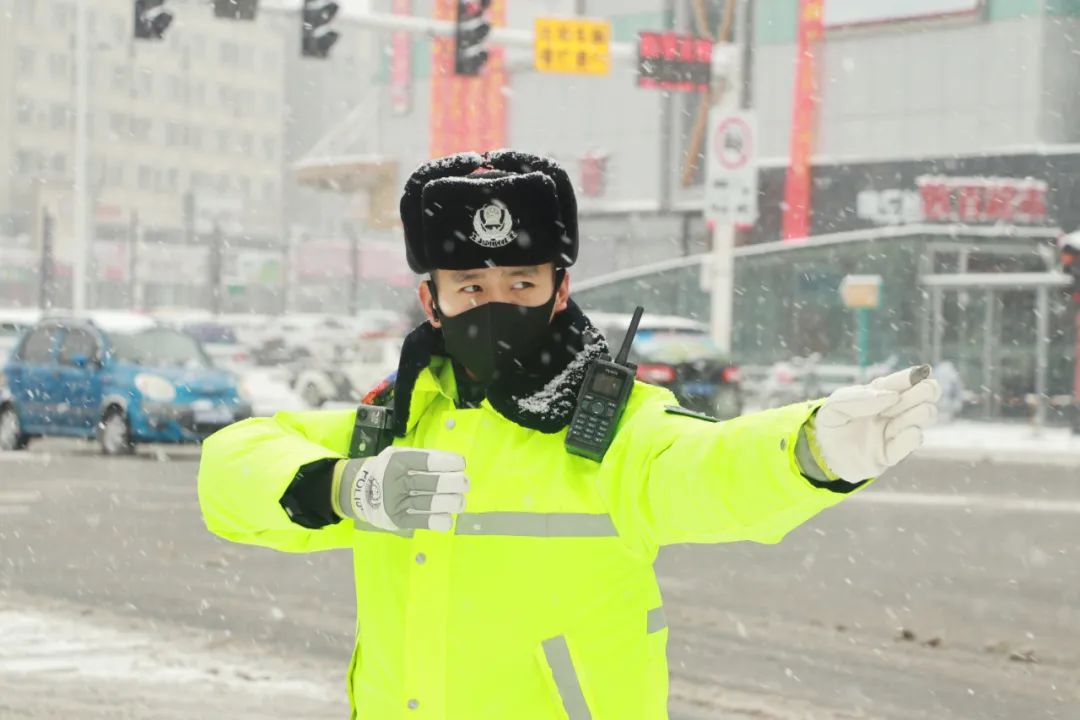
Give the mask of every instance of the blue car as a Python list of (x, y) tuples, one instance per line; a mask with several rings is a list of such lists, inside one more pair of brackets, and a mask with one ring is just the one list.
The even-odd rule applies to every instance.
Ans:
[(131, 454), (136, 443), (197, 443), (220, 428), (251, 415), (251, 405), (241, 397), (231, 373), (215, 368), (197, 340), (185, 333), (137, 315), (99, 313), (86, 318), (46, 317), (23, 335), (0, 375), (0, 450), (22, 450), (32, 438), (44, 436), (96, 437), (105, 455)]

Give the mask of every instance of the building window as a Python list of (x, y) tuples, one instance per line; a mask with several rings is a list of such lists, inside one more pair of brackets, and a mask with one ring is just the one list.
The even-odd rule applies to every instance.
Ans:
[(50, 76), (55, 80), (66, 80), (68, 77), (68, 60), (67, 55), (60, 53), (51, 53), (49, 59), (49, 68)]
[(129, 133), (134, 140), (145, 142), (150, 140), (152, 129), (152, 121), (148, 118), (143, 118), (133, 117), (130, 120)]
[(277, 146), (275, 138), (269, 136), (264, 138), (263, 143), (263, 149), (264, 157), (269, 161), (274, 161), (276, 158), (276, 150)]
[(263, 184), (263, 200), (268, 203), (277, 201), (277, 185), (272, 181), (265, 181)]
[(202, 132), (201, 128), (193, 127), (188, 127), (188, 145), (193, 149), (198, 150), (202, 150)]
[(68, 127), (70, 111), (67, 105), (60, 103), (53, 103), (50, 108), (50, 127), (54, 130), (66, 130)]
[(122, 164), (114, 163), (107, 166), (106, 182), (109, 186), (116, 187), (123, 187), (125, 180), (125, 168)]
[(50, 170), (57, 175), (62, 175), (66, 172), (67, 164), (66, 156), (61, 153), (57, 153), (52, 158), (50, 164)]
[(127, 118), (125, 115), (118, 113), (110, 113), (110, 132), (113, 137), (117, 138), (121, 135), (127, 132)]
[(35, 54), (33, 48), (25, 46), (21, 46), (18, 50), (18, 71), (22, 76), (29, 77), (33, 75), (35, 62)]
[(179, 184), (179, 171), (175, 168), (169, 168), (166, 174), (166, 187), (169, 192), (173, 192), (177, 191)]
[(122, 92), (127, 92), (130, 88), (130, 68), (124, 65), (114, 67), (112, 75), (111, 87), (113, 91)]
[(221, 44), (219, 57), (222, 64), (236, 65), (239, 61), (239, 46), (234, 42), (226, 41)]
[(140, 97), (151, 97), (153, 94), (153, 73), (147, 68), (138, 68), (137, 80), (138, 92)]
[(263, 101), (264, 103), (263, 108), (265, 113), (276, 113), (278, 106), (277, 95), (269, 92), (264, 95)]
[(40, 158), (36, 151), (25, 149), (19, 149), (16, 153), (16, 171), (20, 174), (32, 174), (38, 172), (40, 168)]
[(228, 130), (219, 130), (217, 134), (217, 143), (218, 151), (224, 153), (230, 152), (232, 148), (230, 142), (231, 142), (230, 133)]
[(144, 165), (140, 165), (138, 169), (138, 183), (139, 189), (146, 190), (151, 190), (153, 187), (154, 176), (153, 169)]
[(64, 30), (68, 27), (70, 18), (73, 13), (73, 6), (66, 2), (54, 2), (52, 6), (52, 18), (51, 29), (56, 30)]
[(112, 14), (110, 17), (110, 23), (112, 31), (113, 40), (118, 44), (125, 42), (128, 38), (128, 34), (132, 31), (125, 17), (119, 14)]
[(237, 149), (239, 153), (248, 156), (252, 154), (253, 148), (253, 136), (249, 133), (241, 133), (238, 137), (238, 145)]
[(33, 124), (34, 120), (34, 105), (32, 99), (20, 97), (17, 102), (17, 110), (16, 117), (19, 125), (28, 126)]

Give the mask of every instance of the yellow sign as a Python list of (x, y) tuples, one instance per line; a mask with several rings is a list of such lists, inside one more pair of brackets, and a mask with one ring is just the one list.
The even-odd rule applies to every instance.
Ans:
[(610, 70), (610, 49), (611, 27), (607, 21), (549, 18), (537, 18), (535, 22), (535, 68), (542, 72), (599, 75), (608, 74)]
[(840, 290), (842, 299), (846, 307), (856, 309), (875, 309), (879, 307), (880, 301), (882, 278), (878, 275), (847, 275), (842, 282)]

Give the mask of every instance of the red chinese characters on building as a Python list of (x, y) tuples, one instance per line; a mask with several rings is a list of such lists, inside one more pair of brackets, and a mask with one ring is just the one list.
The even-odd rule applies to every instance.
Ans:
[(992, 223), (1040, 224), (1047, 220), (1047, 182), (1031, 178), (978, 177), (923, 176), (916, 179), (922, 206), (923, 220), (930, 222)]

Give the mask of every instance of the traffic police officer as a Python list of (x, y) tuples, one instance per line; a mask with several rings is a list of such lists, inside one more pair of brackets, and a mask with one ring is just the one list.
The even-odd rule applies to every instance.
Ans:
[(575, 193), (565, 172), (549, 159), (509, 151), (451, 156), (422, 165), (408, 180), (400, 203), (409, 263), (414, 272), (431, 274), (418, 289), (427, 320), (407, 336), (395, 380), (372, 398), (394, 410), (393, 444), (371, 457), (349, 458), (354, 411), (284, 413), (234, 424), (205, 441), (197, 485), (207, 528), (226, 539), (292, 552), (352, 548), (359, 622), (347, 686), (354, 716), (363, 720), (557, 720), (652, 720), (668, 717), (667, 623), (653, 565), (659, 546), (673, 543), (778, 542), (792, 529), (845, 498), (915, 449), (935, 415), (939, 389), (924, 367), (839, 391), (829, 398), (715, 423), (682, 414), (668, 389), (636, 383), (611, 445), (600, 462), (569, 454), (563, 442), (587, 365), (608, 350), (604, 340), (570, 298), (567, 271), (578, 255)]

